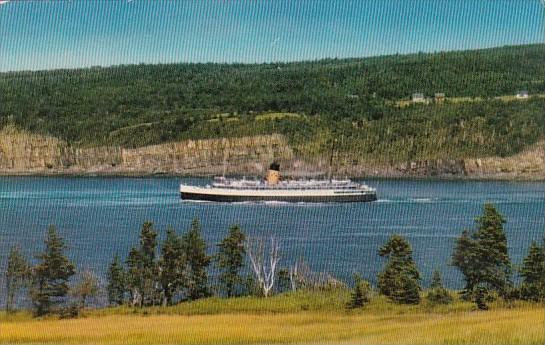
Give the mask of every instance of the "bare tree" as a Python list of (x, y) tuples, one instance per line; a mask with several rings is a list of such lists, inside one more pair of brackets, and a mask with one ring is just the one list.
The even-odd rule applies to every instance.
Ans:
[(276, 273), (276, 267), (279, 260), (279, 242), (273, 237), (271, 237), (268, 256), (266, 259), (264, 240), (260, 238), (252, 240), (248, 239), (246, 242), (246, 251), (250, 260), (255, 277), (259, 286), (262, 290), (265, 297), (267, 298), (274, 285)]
[(292, 291), (296, 291), (298, 289), (306, 289), (312, 286), (314, 282), (313, 279), (314, 275), (309, 266), (304, 262), (303, 258), (299, 258), (294, 264), (294, 265), (289, 267), (289, 274)]
[(293, 265), (295, 266), (290, 266), (289, 271), (290, 284), (291, 286), (292, 291), (296, 291), (297, 290), (297, 286), (298, 268), (298, 262), (297, 262)]
[(301, 258), (292, 265), (294, 266), (290, 266), (288, 272), (292, 291), (303, 289), (322, 289), (342, 287), (344, 284), (328, 273), (324, 272), (314, 272), (304, 260)]
[(85, 308), (88, 299), (96, 297), (99, 293), (100, 288), (98, 279), (94, 273), (90, 269), (85, 269), (80, 275), (79, 280), (75, 286), (71, 290), (72, 296), (78, 300), (79, 307), (82, 309)]

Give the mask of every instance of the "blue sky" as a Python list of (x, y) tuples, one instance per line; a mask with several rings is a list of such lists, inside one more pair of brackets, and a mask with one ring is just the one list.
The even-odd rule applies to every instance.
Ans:
[(0, 5), (0, 71), (84, 67), (88, 66), (142, 63), (197, 62), (264, 62), (305, 60), (329, 57), (354, 57), (425, 51), (457, 50), (542, 42), (544, 38), (544, 11), (538, 0), (394, 0), (320, 1), (256, 0), (248, 1), (208, 0), (148, 1), (143, 0), (97, 1), (12, 1)]

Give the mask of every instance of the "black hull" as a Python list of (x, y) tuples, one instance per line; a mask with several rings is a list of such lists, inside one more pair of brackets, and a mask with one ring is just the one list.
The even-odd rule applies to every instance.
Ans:
[(312, 203), (335, 202), (371, 202), (377, 200), (376, 194), (339, 195), (331, 196), (236, 196), (216, 195), (182, 192), (180, 197), (184, 200), (223, 202), (261, 202), (266, 201), (291, 202), (305, 202)]

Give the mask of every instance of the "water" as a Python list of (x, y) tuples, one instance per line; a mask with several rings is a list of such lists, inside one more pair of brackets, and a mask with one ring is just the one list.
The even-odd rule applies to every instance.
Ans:
[[(103, 277), (108, 264), (116, 253), (125, 258), (130, 247), (137, 244), (141, 224), (147, 220), (152, 220), (163, 239), (167, 225), (172, 225), (179, 233), (186, 230), (194, 217), (200, 217), (210, 253), (215, 252), (215, 246), (226, 234), (230, 224), (239, 223), (249, 236), (276, 236), (281, 242), (281, 266), (289, 266), (301, 257), (314, 271), (327, 272), (347, 281), (357, 271), (373, 283), (384, 262), (377, 254), (378, 249), (390, 235), (396, 233), (404, 235), (413, 245), (415, 260), (423, 275), (423, 283), (427, 286), (434, 268), (442, 269), (447, 286), (458, 289), (462, 284), (461, 275), (449, 263), (455, 239), (464, 228), (473, 228), (475, 217), (481, 213), (483, 202), (493, 202), (507, 219), (506, 230), (512, 262), (520, 264), (531, 242), (542, 239), (544, 234), (545, 182), (500, 182), (420, 180), (372, 180), (367, 183), (378, 189), (379, 201), (372, 203), (338, 204), (299, 204), (265, 203), (230, 204), (181, 202), (177, 193), (180, 178), (94, 178), (0, 177), (0, 272), (4, 273), (9, 248), (18, 243), (29, 258), (43, 249), (43, 241), (48, 224), (55, 224), (68, 243), (70, 256), (80, 268), (87, 267)], [(185, 179), (185, 182), (204, 184), (210, 181), (203, 179)], [(0, 280), (0, 302), (4, 300), (3, 284)]]

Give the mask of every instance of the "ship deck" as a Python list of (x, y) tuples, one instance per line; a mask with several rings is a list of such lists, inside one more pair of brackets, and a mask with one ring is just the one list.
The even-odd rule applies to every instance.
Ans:
[(350, 182), (341, 184), (323, 183), (297, 184), (289, 183), (273, 185), (260, 184), (258, 185), (235, 185), (215, 184), (212, 186), (200, 186), (180, 185), (181, 198), (185, 200), (200, 200), (230, 202), (253, 201), (275, 201), (298, 202), (363, 202), (376, 200), (376, 190), (360, 184)]
[(306, 180), (300, 181), (296, 180), (292, 181), (282, 181), (275, 184), (269, 184), (261, 181), (245, 180), (222, 180), (219, 182), (215, 182), (209, 187), (212, 188), (231, 189), (238, 190), (334, 190), (357, 190), (363, 187), (369, 188), (365, 186), (348, 180), (330, 180), (322, 181)]

